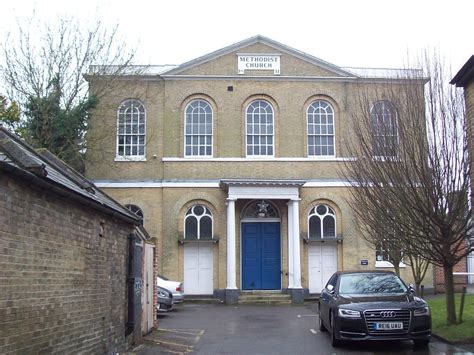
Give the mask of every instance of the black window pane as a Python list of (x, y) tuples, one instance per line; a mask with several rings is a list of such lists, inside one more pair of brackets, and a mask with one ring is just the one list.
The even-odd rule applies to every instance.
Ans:
[(197, 239), (197, 220), (195, 217), (191, 216), (190, 216), (186, 218), (185, 227), (185, 239)]
[(312, 216), (309, 221), (309, 238), (313, 238), (320, 239), (321, 237), (321, 225), (320, 218), (316, 216)]
[(200, 239), (212, 239), (212, 220), (210, 217), (206, 216), (205, 216), (200, 219)]
[(335, 221), (334, 217), (330, 216), (326, 216), (323, 221), (323, 233), (324, 237), (335, 237)]

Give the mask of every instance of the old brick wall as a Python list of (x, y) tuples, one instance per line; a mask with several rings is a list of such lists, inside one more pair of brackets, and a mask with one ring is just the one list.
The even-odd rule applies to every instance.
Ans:
[[(444, 275), (443, 268), (436, 266), (434, 267), (435, 289), (435, 293), (445, 293), (445, 288)], [(454, 282), (455, 292), (462, 292), (463, 287), (467, 285), (467, 276), (463, 275), (454, 275)], [(463, 272), (463, 273), (467, 272), (467, 265), (465, 257), (459, 263), (454, 266), (453, 271), (454, 273), (459, 272)]]
[(2, 173), (0, 177), (0, 274), (0, 354), (27, 353), (98, 353), (115, 352), (126, 348), (125, 326), (127, 321), (127, 292), (126, 285), (128, 254), (128, 235), (131, 231), (130, 226), (89, 208), (59, 197), (50, 192), (39, 190), (20, 180), (16, 180)]

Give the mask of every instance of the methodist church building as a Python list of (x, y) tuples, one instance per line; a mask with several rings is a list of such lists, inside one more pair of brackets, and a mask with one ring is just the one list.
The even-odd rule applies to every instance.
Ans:
[[(290, 294), (294, 303), (299, 303), (309, 294), (319, 293), (332, 273), (338, 270), (393, 269), (383, 249), (371, 250), (354, 222), (352, 208), (348, 203), (350, 184), (340, 177), (340, 169), (352, 158), (345, 153), (345, 144), (351, 137), (353, 114), (358, 101), (357, 90), (360, 86), (375, 88), (395, 78), (397, 71), (340, 67), (265, 37), (255, 36), (179, 65), (134, 67), (108, 84), (114, 86), (104, 93), (100, 89), (109, 78), (92, 73), (87, 76), (92, 93), (99, 93), (99, 107), (94, 111), (88, 138), (87, 175), (108, 194), (143, 217), (144, 225), (156, 242), (156, 270), (170, 279), (183, 281), (185, 295), (209, 295), (236, 304), (243, 293), (253, 291)], [(370, 109), (376, 120), (396, 121), (394, 105), (387, 101), (375, 101)], [(410, 269), (403, 264), (402, 277), (409, 283), (412, 278)], [(428, 275), (424, 284), (432, 285), (432, 275)]]

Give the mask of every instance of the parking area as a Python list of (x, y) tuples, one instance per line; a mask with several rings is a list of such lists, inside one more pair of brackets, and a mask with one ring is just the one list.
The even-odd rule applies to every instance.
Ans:
[(142, 355), (157, 354), (317, 354), (335, 354), (350, 353), (365, 354), (386, 353), (449, 354), (460, 353), (465, 354), (474, 350), (474, 346), (455, 346), (446, 344), (433, 338), (428, 348), (423, 350), (413, 350), (412, 342), (368, 343), (348, 343), (337, 349), (331, 348), (329, 334), (318, 332), (318, 310), (315, 302), (300, 306), (259, 306), (245, 305), (229, 306), (218, 304), (185, 304), (179, 305), (173, 312), (159, 313), (159, 328), (146, 337), (144, 343), (135, 349), (133, 353)]

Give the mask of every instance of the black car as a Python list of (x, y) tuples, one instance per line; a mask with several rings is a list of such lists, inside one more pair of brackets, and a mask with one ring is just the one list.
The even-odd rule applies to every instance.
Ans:
[(431, 314), (427, 303), (422, 299), (415, 296), (413, 288), (408, 286), (395, 274), (391, 272), (365, 271), (363, 272), (336, 272), (329, 280), (326, 286), (321, 293), (319, 301), (319, 327), (321, 331), (329, 330), (333, 346), (337, 348), (343, 340), (359, 341), (364, 340), (413, 340), (415, 346), (427, 346), (431, 335)]

